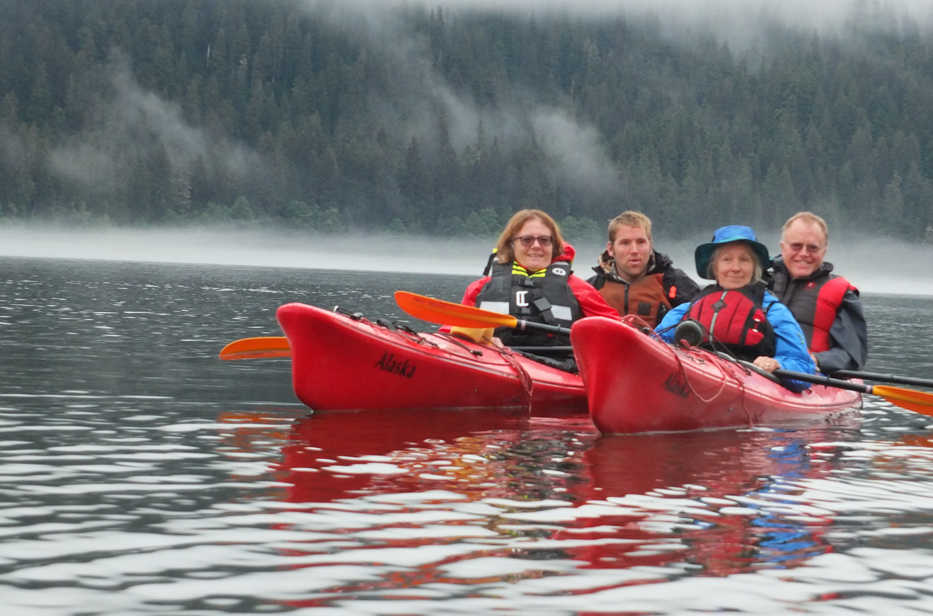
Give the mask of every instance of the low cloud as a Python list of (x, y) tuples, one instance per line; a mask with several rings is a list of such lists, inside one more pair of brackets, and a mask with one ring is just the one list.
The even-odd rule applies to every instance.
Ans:
[[(387, 62), (406, 99), (394, 108), (384, 108), (384, 125), (394, 127), (396, 139), (403, 142), (413, 137), (432, 144), (436, 134), (438, 109), (443, 111), (452, 145), (459, 150), (475, 143), (481, 124), (488, 135), (495, 136), (504, 152), (533, 140), (542, 147), (553, 168), (553, 174), (577, 191), (611, 194), (618, 190), (619, 182), (602, 138), (594, 127), (575, 118), (571, 112), (552, 102), (548, 107), (535, 104), (534, 97), (516, 85), (511, 92), (501, 92), (495, 106), (480, 106), (465, 93), (456, 89), (433, 67), (429, 43), (404, 21), (401, 9), (419, 5), (417, 0), (388, 0), (378, 3), (365, 0), (305, 0), (308, 12), (351, 35)], [(926, 0), (886, 0), (883, 4), (854, 0), (781, 0), (708, 0), (703, 3), (689, 0), (461, 0), (423, 0), (425, 10), (507, 14), (545, 19), (554, 16), (587, 19), (614, 17), (650, 18), (672, 40), (709, 31), (738, 50), (756, 46), (766, 27), (777, 23), (824, 33), (836, 33), (846, 24), (859, 23), (866, 27), (897, 27), (907, 17), (924, 26), (933, 20), (933, 10)]]
[(549, 109), (539, 108), (533, 115), (532, 122), (536, 133), (541, 136), (539, 144), (551, 160), (555, 161), (557, 170), (565, 181), (575, 182), (601, 193), (613, 192), (619, 188), (618, 173), (605, 151), (600, 134), (594, 127), (577, 122), (566, 113), (558, 109)]
[(94, 108), (94, 118), (87, 131), (73, 135), (50, 152), (48, 163), (55, 174), (99, 193), (114, 190), (123, 177), (130, 160), (144, 159), (160, 148), (173, 170), (189, 170), (194, 162), (200, 160), (209, 168), (218, 168), (235, 177), (243, 177), (261, 170), (262, 160), (249, 149), (220, 135), (210, 135), (206, 130), (186, 122), (178, 105), (142, 88), (136, 80), (127, 60), (119, 54), (115, 54), (109, 65), (109, 89), (102, 93)]
[[(595, 127), (575, 119), (570, 111), (553, 105), (539, 105), (534, 102), (535, 95), (518, 86), (502, 96), (494, 106), (480, 106), (466, 93), (458, 91), (433, 66), (428, 42), (411, 28), (393, 8), (412, 6), (409, 2), (374, 3), (363, 0), (341, 0), (338, 8), (332, 0), (307, 0), (306, 5), (315, 16), (326, 20), (335, 27), (352, 31), (356, 40), (361, 41), (388, 63), (394, 80), (402, 84), (406, 99), (402, 109), (384, 109), (384, 125), (395, 127), (396, 138), (404, 142), (413, 137), (432, 143), (436, 134), (438, 111), (443, 113), (451, 143), (458, 151), (476, 144), (481, 128), (489, 136), (497, 139), (500, 149), (506, 154), (533, 141), (540, 146), (551, 166), (553, 175), (579, 192), (617, 192), (620, 185), (611, 160)], [(464, 2), (425, 3), (428, 8), (451, 7), (466, 10), (530, 10), (534, 3), (474, 3)]]
[(111, 191), (116, 184), (118, 176), (118, 168), (114, 153), (88, 143), (82, 143), (78, 139), (76, 143), (59, 147), (52, 150), (49, 155), (49, 165), (55, 174), (85, 187), (93, 187), (98, 191)]

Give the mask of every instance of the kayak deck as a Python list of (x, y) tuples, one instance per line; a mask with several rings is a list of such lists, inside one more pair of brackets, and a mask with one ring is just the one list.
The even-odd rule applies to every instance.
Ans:
[(777, 382), (736, 362), (697, 348), (681, 348), (665, 343), (652, 333), (646, 333), (627, 323), (599, 317), (581, 319), (573, 326), (571, 336), (578, 364), (586, 389), (590, 416), (598, 430), (605, 434), (695, 430), (758, 425), (774, 426), (831, 421), (859, 406), (862, 400), (859, 393), (821, 385), (796, 393)]

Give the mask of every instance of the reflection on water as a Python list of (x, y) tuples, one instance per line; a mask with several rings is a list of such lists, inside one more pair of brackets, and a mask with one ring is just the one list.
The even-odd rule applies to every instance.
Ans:
[[(933, 512), (933, 419), (868, 398), (860, 423), (798, 430), (730, 430), (681, 434), (599, 437), (587, 419), (548, 419), (496, 412), (309, 413), (293, 399), (287, 360), (222, 363), (215, 358), (220, 345), (239, 336), (277, 334), (273, 313), (278, 304), (294, 300), (400, 318), (390, 299), (396, 287), (456, 300), (463, 279), (412, 275), (393, 279), (352, 273), (10, 261), (0, 282), (0, 342), (5, 378), (0, 384), (0, 592), (10, 614), (245, 613), (339, 611), (357, 613), (619, 613), (747, 612), (752, 613), (924, 612), (931, 603)], [(921, 375), (932, 340), (928, 331), (902, 331), (904, 322), (929, 322), (933, 310), (921, 301), (866, 298), (872, 328), (872, 370)]]

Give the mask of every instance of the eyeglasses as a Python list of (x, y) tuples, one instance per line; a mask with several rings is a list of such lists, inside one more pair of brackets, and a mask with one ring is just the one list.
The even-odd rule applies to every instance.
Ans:
[(798, 242), (788, 243), (787, 245), (791, 252), (795, 253), (804, 252), (811, 254), (818, 254), (825, 247), (811, 244), (806, 244)]
[(553, 239), (549, 236), (541, 236), (525, 235), (523, 236), (516, 236), (512, 241), (519, 241), (523, 247), (528, 248), (532, 246), (536, 242), (540, 244), (544, 248), (551, 247)]

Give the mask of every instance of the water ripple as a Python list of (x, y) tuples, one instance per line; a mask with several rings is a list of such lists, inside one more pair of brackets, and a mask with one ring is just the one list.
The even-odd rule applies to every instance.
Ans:
[[(0, 591), (9, 613), (48, 616), (71, 614), (396, 613), (464, 614), (514, 612), (543, 614), (630, 613), (929, 613), (933, 599), (933, 421), (868, 396), (858, 423), (796, 430), (750, 429), (671, 435), (600, 437), (586, 418), (534, 419), (501, 413), (342, 413), (309, 415), (291, 391), (288, 361), (219, 362), (215, 353), (226, 341), (250, 335), (278, 335), (273, 309), (286, 298), (322, 305), (341, 303), (377, 316), (401, 317), (390, 297), (395, 287), (456, 299), (464, 286), (461, 278), (228, 268), (110, 264), (81, 269), (70, 263), (10, 261), (0, 295), (5, 327), (0, 349), (7, 361), (0, 399)], [(866, 298), (866, 308), (880, 332), (903, 333), (903, 322), (933, 319), (927, 303)], [(873, 369), (895, 372), (929, 361), (921, 349), (933, 347), (931, 333), (911, 333), (921, 351), (908, 356), (905, 341), (873, 340)]]

